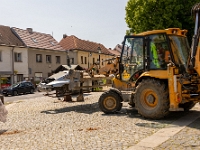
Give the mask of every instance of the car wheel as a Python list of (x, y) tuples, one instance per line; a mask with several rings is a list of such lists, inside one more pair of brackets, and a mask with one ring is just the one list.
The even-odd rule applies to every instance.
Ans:
[(32, 90), (31, 88), (30, 93), (33, 94), (34, 92), (33, 88)]
[(13, 91), (12, 96), (17, 96), (18, 94), (18, 92), (17, 91)]

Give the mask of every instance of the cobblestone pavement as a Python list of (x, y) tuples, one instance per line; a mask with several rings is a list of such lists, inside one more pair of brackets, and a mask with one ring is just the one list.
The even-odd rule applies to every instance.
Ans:
[(158, 149), (164, 149), (183, 150), (197, 149), (199, 150), (200, 148), (200, 118), (199, 118), (196, 120), (188, 126), (186, 127), (178, 133), (157, 147), (155, 148)]
[[(124, 103), (122, 110), (118, 114), (106, 115), (99, 110), (97, 102), (99, 97), (103, 92), (90, 93), (84, 94), (85, 100), (84, 102), (75, 102), (77, 98), (73, 97), (73, 102), (63, 102), (57, 98), (49, 97), (34, 98), (27, 100), (22, 100), (6, 106), (9, 112), (7, 123), (0, 123), (0, 136), (1, 150), (17, 149), (22, 150), (48, 150), (53, 149), (80, 150), (124, 150), (136, 144), (143, 139), (155, 133), (159, 130), (166, 127), (171, 123), (182, 116), (186, 115), (188, 113), (178, 112), (162, 120), (147, 120), (138, 115), (137, 111), (129, 107), (127, 103)], [(198, 119), (197, 124), (186, 127), (179, 133), (156, 148), (157, 149), (173, 149), (178, 147), (183, 148), (195, 148), (200, 145), (199, 140), (199, 126), (200, 119)], [(181, 141), (184, 142), (183, 147), (180, 147)]]

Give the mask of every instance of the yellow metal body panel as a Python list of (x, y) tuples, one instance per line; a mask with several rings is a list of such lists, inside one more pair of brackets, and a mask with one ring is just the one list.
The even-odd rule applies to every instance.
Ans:
[(172, 34), (183, 36), (187, 37), (186, 36), (187, 30), (182, 30), (178, 28), (167, 28), (169, 29), (161, 30), (156, 30), (148, 31), (137, 34), (138, 35), (144, 35), (157, 34), (161, 33)]
[(168, 71), (166, 70), (150, 70), (152, 71), (145, 72), (142, 74), (141, 74), (140, 78), (145, 76), (150, 77), (152, 77), (160, 79), (168, 79)]
[(118, 78), (114, 78), (113, 81), (113, 87), (118, 89), (121, 90), (127, 91), (128, 90), (132, 90), (135, 86), (135, 82), (127, 82), (123, 81)]
[[(169, 94), (170, 106), (170, 110), (172, 111), (176, 111), (178, 108), (178, 106), (180, 102), (177, 98), (178, 98), (178, 93), (179, 95), (178, 90), (177, 86), (178, 84), (178, 83), (176, 79), (176, 75), (175, 77), (174, 72), (175, 67), (168, 67), (168, 76), (169, 76), (168, 80)], [(179, 92), (181, 92), (180, 90)]]
[(197, 72), (200, 77), (200, 40), (198, 45), (196, 54), (195, 59), (195, 67), (194, 68)]

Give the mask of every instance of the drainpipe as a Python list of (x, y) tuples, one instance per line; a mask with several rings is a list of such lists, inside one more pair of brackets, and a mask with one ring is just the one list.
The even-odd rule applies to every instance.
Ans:
[(0, 94), (2, 90), (1, 85), (1, 74), (0, 77)]
[(12, 47), (11, 54), (11, 59), (12, 67), (12, 71), (11, 84), (15, 83), (14, 82), (14, 48), (16, 47)]

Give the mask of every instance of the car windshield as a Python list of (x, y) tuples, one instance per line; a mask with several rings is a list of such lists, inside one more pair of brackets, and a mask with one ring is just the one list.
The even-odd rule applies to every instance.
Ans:
[(172, 48), (174, 55), (175, 60), (177, 64), (181, 64), (182, 65), (186, 68), (187, 61), (189, 56), (189, 49), (190, 49), (187, 38), (186, 37), (176, 36), (169, 36), (170, 40), (171, 40)]
[(12, 84), (9, 88), (12, 88), (17, 86), (21, 83), (14, 83), (16, 84)]

